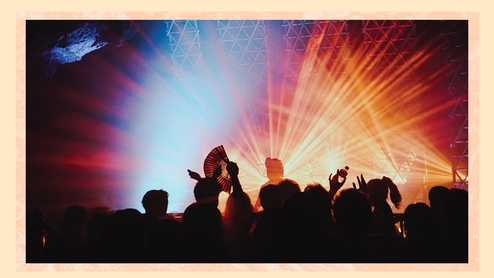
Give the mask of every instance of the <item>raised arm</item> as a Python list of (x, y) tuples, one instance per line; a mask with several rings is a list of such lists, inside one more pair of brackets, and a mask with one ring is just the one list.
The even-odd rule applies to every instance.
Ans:
[(359, 190), (364, 193), (367, 193), (367, 187), (366, 182), (363, 176), (363, 174), (361, 174), (360, 179), (358, 175), (357, 178), (357, 180), (359, 185), (358, 189), (355, 183), (353, 183), (353, 187), (358, 190)]
[(195, 180), (200, 181), (202, 178), (199, 173), (196, 172), (189, 169), (187, 169), (188, 173), (190, 178)]
[(227, 172), (230, 176), (232, 183), (233, 190), (231, 194), (235, 196), (236, 197), (243, 197), (244, 193), (239, 180), (238, 176), (239, 170), (238, 165), (234, 162), (229, 161), (226, 167)]
[[(341, 183), (338, 180), (338, 175), (333, 176), (332, 172), (329, 176), (328, 180), (329, 182), (329, 190), (328, 194), (329, 194), (331, 201), (336, 194), (341, 188), (344, 184), (346, 181), (346, 176)], [(341, 170), (337, 169), (337, 173), (339, 173), (339, 171)]]

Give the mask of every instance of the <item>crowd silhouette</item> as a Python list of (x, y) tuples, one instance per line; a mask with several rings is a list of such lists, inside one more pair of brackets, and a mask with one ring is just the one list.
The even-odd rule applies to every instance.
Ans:
[(89, 209), (76, 205), (67, 208), (63, 216), (61, 227), (54, 228), (46, 221), (42, 210), (37, 209), (26, 212), (26, 263), (33, 263), (468, 263), (468, 193), (464, 190), (439, 186), (432, 187), (428, 195), (430, 205), (420, 202), (408, 205), (404, 211), (404, 231), (398, 230), (388, 198), (397, 209), (401, 206), (401, 194), (395, 183), (388, 177), (376, 178), (366, 181), (363, 175), (357, 176), (358, 185), (353, 182), (353, 187), (342, 188), (346, 181), (338, 179), (339, 169), (328, 177), (329, 191), (320, 183), (312, 183), (302, 186), (296, 181), (284, 176), (283, 164), (279, 159), (267, 158), (266, 163), (268, 181), (260, 186), (258, 198), (253, 204), (248, 194), (244, 192), (238, 176), (239, 166), (234, 162), (227, 162), (226, 169), (231, 179), (233, 191), (228, 196), (223, 214), (218, 208), (219, 196), (222, 190), (215, 177), (201, 177), (198, 173), (188, 170), (189, 176), (197, 182), (192, 193), (196, 199), (184, 211), (181, 219), (168, 214), (168, 193), (161, 189), (150, 190), (142, 198), (143, 213), (134, 208), (113, 211), (108, 208)]

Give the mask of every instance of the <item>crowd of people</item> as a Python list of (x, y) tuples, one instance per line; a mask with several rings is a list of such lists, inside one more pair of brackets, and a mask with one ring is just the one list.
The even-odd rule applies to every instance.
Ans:
[(283, 163), (275, 158), (266, 158), (268, 181), (260, 187), (258, 199), (253, 202), (243, 190), (238, 176), (239, 168), (235, 162), (228, 162), (226, 168), (232, 183), (232, 191), (228, 197), (223, 214), (218, 208), (219, 198), (222, 188), (215, 177), (221, 173), (216, 170), (212, 177), (203, 177), (189, 170), (189, 174), (196, 182), (193, 192), (196, 201), (185, 209), (181, 218), (172, 217), (168, 212), (168, 193), (161, 189), (150, 190), (142, 197), (143, 213), (134, 208), (111, 211), (91, 212), (79, 205), (73, 205), (65, 210), (60, 228), (51, 227), (46, 221), (41, 210), (28, 211), (26, 220), (26, 263), (33, 263), (468, 263), (468, 193), (464, 190), (439, 186), (432, 187), (429, 192), (429, 205), (419, 202), (406, 206), (404, 213), (404, 232), (398, 231), (392, 210), (387, 199), (398, 209), (401, 204), (401, 194), (395, 183), (388, 177), (366, 181), (363, 175), (357, 178), (358, 184), (341, 189), (347, 179), (339, 180), (339, 169), (335, 175), (329, 174), (329, 190), (319, 183), (312, 183), (302, 187), (296, 181), (284, 176)]

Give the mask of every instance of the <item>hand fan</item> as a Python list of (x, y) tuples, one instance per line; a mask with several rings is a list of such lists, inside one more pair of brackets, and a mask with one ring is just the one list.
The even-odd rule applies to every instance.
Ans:
[(204, 172), (206, 177), (213, 177), (215, 170), (219, 167), (221, 167), (221, 174), (215, 177), (219, 183), (222, 187), (222, 190), (228, 193), (232, 192), (231, 191), (231, 185), (232, 183), (229, 175), (226, 169), (226, 166), (229, 161), (223, 146), (221, 145), (217, 147), (210, 151), (210, 152), (206, 157), (204, 163)]

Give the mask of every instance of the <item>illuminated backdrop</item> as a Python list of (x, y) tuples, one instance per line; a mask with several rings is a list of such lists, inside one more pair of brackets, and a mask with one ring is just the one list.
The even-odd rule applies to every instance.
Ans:
[(27, 82), (26, 92), (27, 122), (26, 189), (27, 209), (38, 207), (48, 211), (79, 204), (88, 208), (102, 206), (118, 209), (132, 207), (143, 211), (140, 201), (147, 189), (164, 189), (170, 193), (169, 211), (181, 212), (194, 201), (192, 193), (194, 182), (188, 177), (187, 168), (201, 173), (205, 156), (216, 146), (223, 145), (230, 159), (238, 163), (242, 185), (253, 201), (257, 198), (259, 188), (266, 180), (264, 163), (265, 157), (278, 157), (285, 164), (285, 176), (298, 181), (302, 187), (311, 182), (319, 182), (327, 187), (327, 176), (346, 165), (350, 167), (346, 188), (362, 173), (368, 179), (385, 175), (393, 179), (404, 195), (404, 204), (426, 200), (427, 189), (433, 185), (460, 186), (466, 186), (468, 169), (463, 162), (468, 153), (467, 80), (467, 21), (351, 20), (153, 20), (134, 37), (119, 47), (105, 46), (84, 56), (80, 61), (60, 66), (53, 77)]

